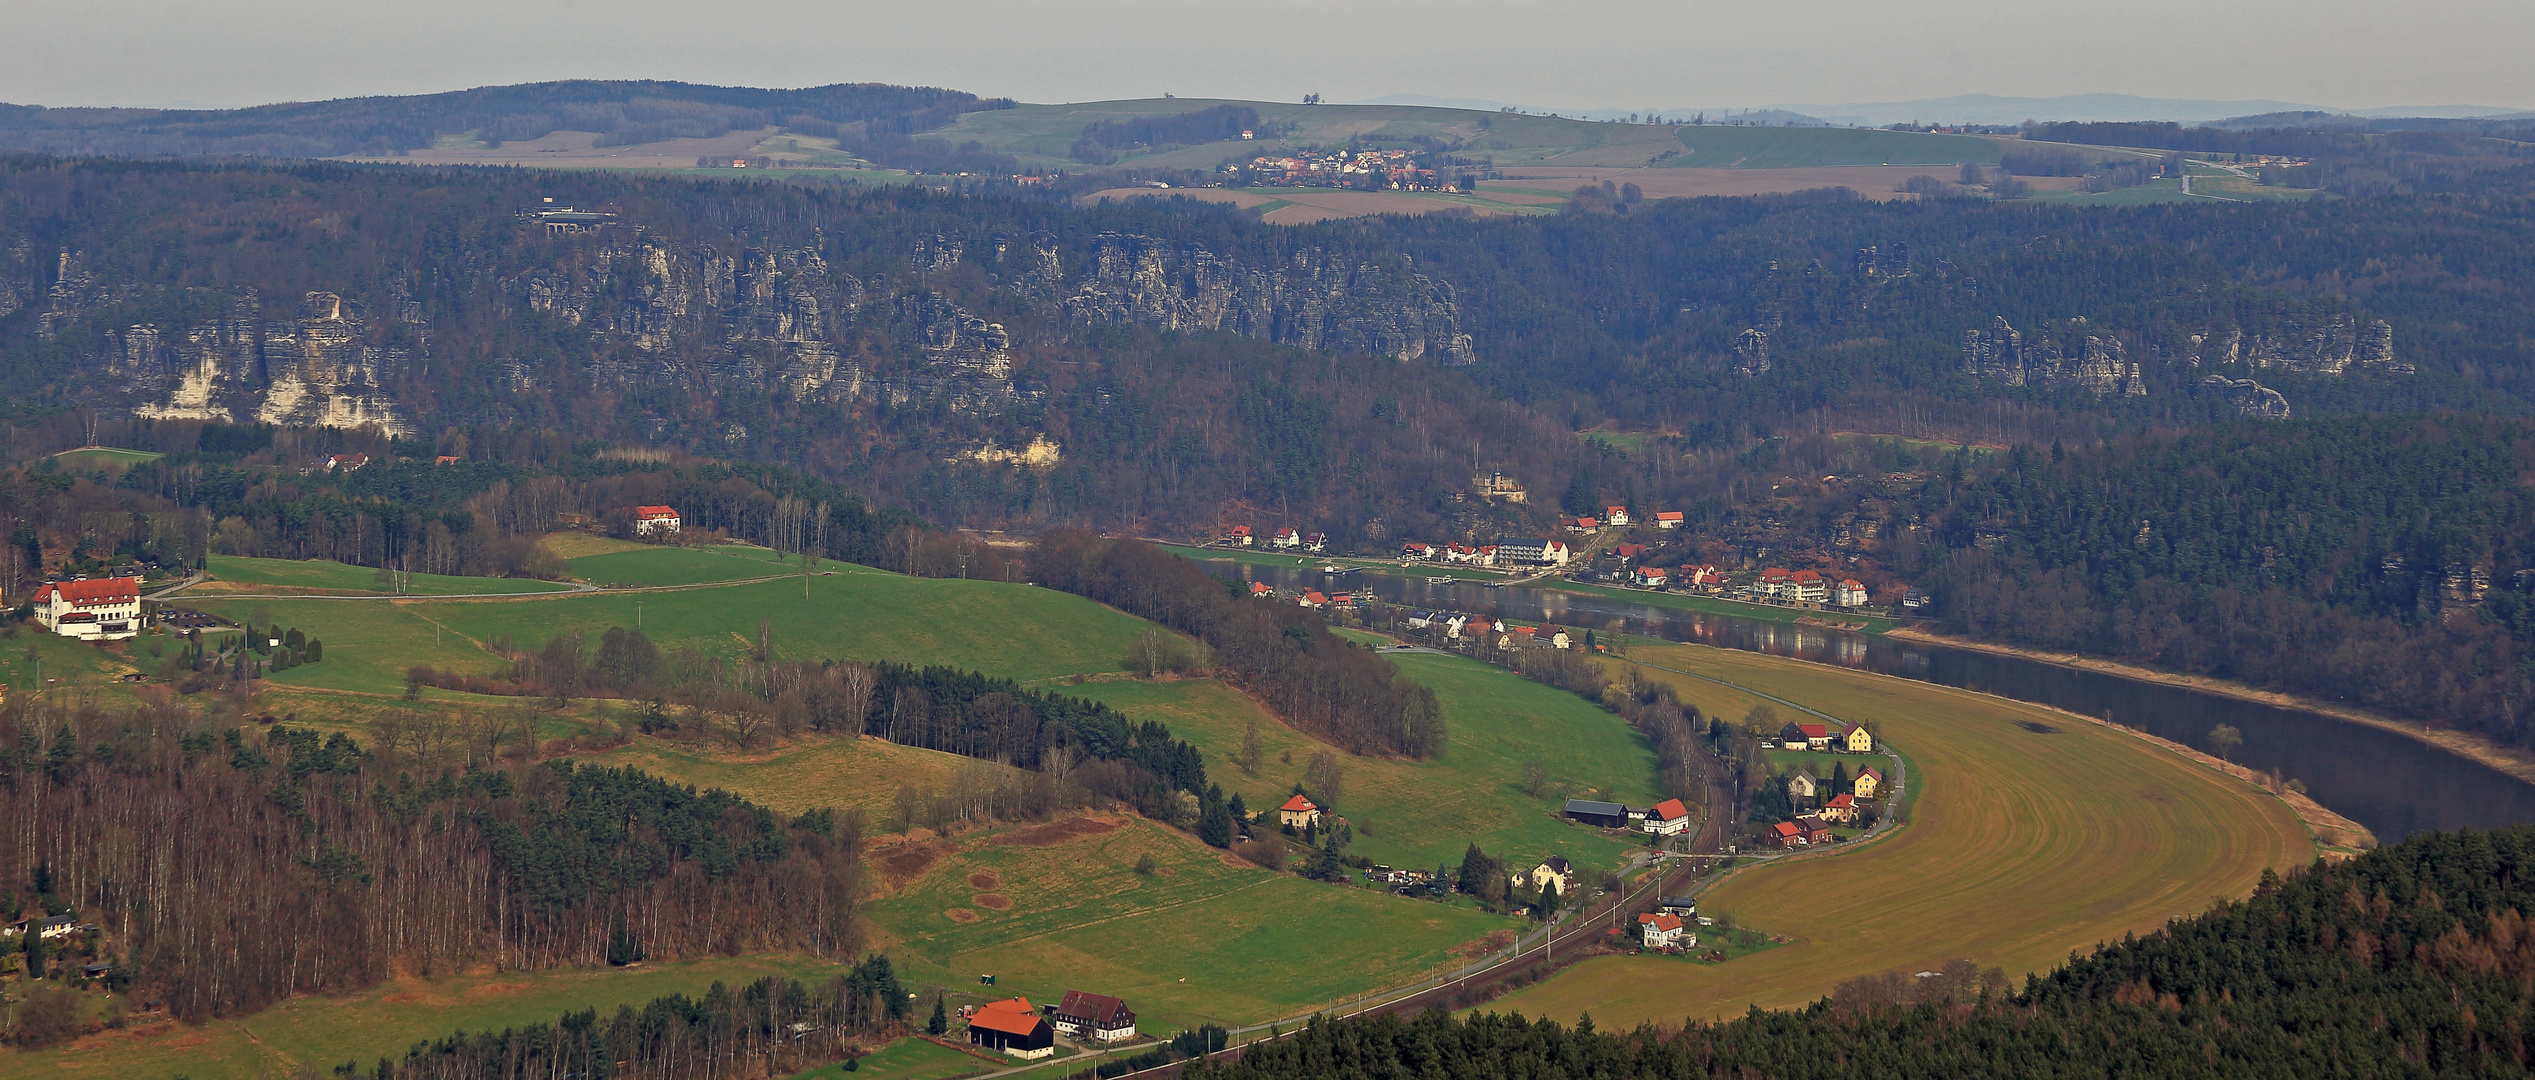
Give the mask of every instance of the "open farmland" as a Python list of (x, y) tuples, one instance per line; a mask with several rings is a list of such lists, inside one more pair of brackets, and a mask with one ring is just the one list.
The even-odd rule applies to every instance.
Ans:
[[(1653, 754), (1642, 738), (1616, 716), (1576, 697), (1466, 658), (1424, 654), (1393, 654), (1403, 670), (1436, 691), (1450, 734), (1442, 755), (1428, 761), (1359, 757), (1287, 727), (1246, 697), (1212, 679), (1153, 683), (1106, 681), (1063, 690), (1104, 701), (1138, 720), (1158, 720), (1205, 752), (1209, 778), (1259, 811), (1284, 801), (1315, 752), (1336, 753), (1345, 768), (1344, 793), (1337, 808), (1357, 829), (1350, 853), (1399, 867), (1430, 867), (1458, 860), (1469, 843), (1526, 867), (1555, 852), (1589, 869), (1615, 868), (1640, 845), (1568, 823), (1558, 815), (1563, 799), (1572, 795), (1652, 803)], [(1256, 776), (1246, 773), (1235, 760), (1251, 721), (1258, 725), (1263, 752)], [(1540, 761), (1551, 779), (1538, 797), (1523, 791), (1522, 768), (1528, 761)]]
[[(208, 558), (211, 581), (187, 590), (186, 596), (215, 595), (222, 592), (301, 592), (314, 594), (389, 595), (397, 592), (377, 569), (323, 560), (294, 560), (213, 555)], [(569, 591), (569, 585), (532, 579), (465, 577), (414, 573), (402, 581), (404, 595), (454, 595), (496, 593), (528, 593)]]
[(803, 956), (756, 956), (653, 964), (627, 969), (565, 969), (397, 978), (354, 993), (295, 998), (246, 1017), (215, 1019), (198, 1027), (160, 1019), (90, 1036), (61, 1047), (39, 1051), (0, 1050), (0, 1078), (111, 1078), (187, 1076), (194, 1080), (253, 1080), (269, 1076), (324, 1075), (347, 1060), (367, 1065), (421, 1041), (444, 1038), (456, 1030), (477, 1031), (552, 1021), (566, 1012), (592, 1008), (605, 1012), (673, 993), (700, 994), (716, 981), (737, 986), (771, 974), (806, 980), (827, 978), (838, 969), (827, 961)]
[[(1519, 923), (1459, 905), (1402, 899), (1366, 889), (1321, 883), (1261, 870), (1141, 818), (1089, 814), (1038, 825), (1010, 826), (873, 853), (872, 862), (889, 894), (864, 906), (908, 977), (973, 988), (980, 974), (998, 975), (997, 993), (1051, 1001), (1072, 987), (1127, 997), (1151, 1032), (1204, 1022), (1244, 1022), (1286, 1016), (1415, 978), (1461, 960), (1455, 950)], [(1132, 867), (1144, 855), (1154, 858), (1155, 873), (1139, 876)]]
[(62, 452), (52, 457), (65, 468), (75, 470), (114, 470), (159, 459), (165, 455), (157, 452), (98, 446), (92, 446)]
[(1547, 196), (1521, 192), (1484, 192), (1473, 196), (1450, 192), (1358, 191), (1324, 188), (1117, 188), (1091, 193), (1076, 200), (1082, 205), (1150, 198), (1186, 198), (1201, 202), (1232, 206), (1255, 214), (1269, 224), (1296, 225), (1341, 218), (1386, 214), (1465, 213), (1491, 217), (1524, 216), (1554, 213), (1566, 195)]
[[(2017, 975), (2046, 970), (2071, 952), (2204, 909), (2212, 897), (2245, 895), (2265, 867), (2284, 869), (2311, 861), (2317, 849), (2306, 829), (2280, 799), (2141, 739), (2051, 710), (1942, 687), (1753, 654), (1684, 646), (1636, 649), (1631, 658), (1735, 682), (1845, 718), (1875, 719), (1915, 768), (1911, 825), (1866, 849), (1746, 869), (1703, 897), (1702, 914), (1730, 913), (1741, 924), (1800, 940), (1719, 967), (1661, 958), (1598, 957), (1490, 1007), (1570, 1019), (1587, 1011), (1605, 1025), (1715, 1017), (1811, 1002), (1848, 977), (1896, 969), (1921, 970), (1961, 957)], [(1704, 708), (1738, 719), (1747, 697), (1716, 701), (1714, 684), (1648, 669)]]

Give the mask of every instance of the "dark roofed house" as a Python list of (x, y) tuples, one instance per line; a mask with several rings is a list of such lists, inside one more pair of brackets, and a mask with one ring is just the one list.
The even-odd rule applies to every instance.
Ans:
[(1099, 1042), (1114, 1042), (1136, 1038), (1136, 1015), (1118, 998), (1069, 990), (1053, 1014), (1056, 1028), (1071, 1037)]
[(1569, 819), (1604, 828), (1620, 828), (1628, 826), (1629, 810), (1625, 805), (1617, 803), (1570, 799), (1565, 804), (1564, 813)]

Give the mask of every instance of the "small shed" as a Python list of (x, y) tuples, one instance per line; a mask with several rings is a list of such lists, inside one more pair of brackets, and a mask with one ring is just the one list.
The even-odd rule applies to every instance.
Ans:
[(1603, 828), (1625, 828), (1629, 821), (1629, 809), (1621, 803), (1571, 799), (1565, 803), (1564, 813), (1569, 819)]

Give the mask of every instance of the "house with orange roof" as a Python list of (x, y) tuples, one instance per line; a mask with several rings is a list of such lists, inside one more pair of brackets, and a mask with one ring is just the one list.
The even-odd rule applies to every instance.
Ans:
[(1828, 582), (1822, 575), (1813, 570), (1798, 570), (1789, 575), (1789, 590), (1781, 593), (1781, 597), (1801, 603), (1824, 603), (1828, 598)]
[(1054, 1028), (1025, 997), (987, 1002), (975, 1009), (968, 1016), (968, 1042), (1026, 1060), (1036, 1060), (1054, 1056)]
[(1853, 578), (1840, 580), (1833, 592), (1833, 601), (1836, 605), (1844, 607), (1855, 607), (1864, 606), (1869, 603), (1868, 591), (1863, 583)]
[(1683, 512), (1675, 511), (1659, 511), (1656, 515), (1656, 525), (1659, 530), (1667, 530), (1678, 529), (1684, 524), (1685, 516)]
[(1690, 823), (1690, 817), (1684, 803), (1676, 797), (1658, 803), (1648, 810), (1641, 826), (1644, 832), (1658, 836), (1674, 836), (1686, 831)]
[(637, 536), (648, 537), (660, 534), (676, 534), (682, 531), (682, 518), (678, 511), (667, 505), (642, 505), (635, 508), (633, 514), (633, 530)]
[(1790, 849), (1805, 846), (1803, 831), (1794, 822), (1779, 822), (1764, 833), (1764, 840), (1771, 846), (1783, 849)]
[(1237, 525), (1231, 527), (1219, 540), (1228, 546), (1245, 547), (1252, 547), (1255, 539), (1250, 525)]
[[(1667, 912), (1638, 915), (1642, 943), (1648, 949), (1666, 949), (1696, 947), (1696, 936), (1687, 934), (1684, 922), (1676, 915)], [(1681, 939), (1688, 936), (1687, 943)]]
[(1778, 567), (1765, 568), (1754, 585), (1754, 591), (1761, 595), (1776, 598), (1783, 597), (1791, 587), (1792, 573), (1784, 568)]
[(1604, 521), (1609, 525), (1615, 527), (1626, 527), (1633, 523), (1627, 507), (1614, 505), (1605, 507)]
[(140, 623), (139, 579), (117, 576), (113, 578), (45, 583), (32, 597), (33, 614), (38, 624), (58, 635), (86, 640), (121, 640), (136, 636)]
[(1853, 824), (1858, 814), (1854, 795), (1847, 793), (1842, 793), (1834, 796), (1826, 802), (1819, 812), (1821, 817), (1829, 821), (1842, 824)]
[(1302, 829), (1316, 825), (1323, 811), (1299, 791), (1278, 809), (1279, 825)]

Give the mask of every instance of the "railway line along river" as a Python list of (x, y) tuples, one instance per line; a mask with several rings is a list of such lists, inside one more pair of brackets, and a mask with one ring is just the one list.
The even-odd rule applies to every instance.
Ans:
[(2489, 829), (2535, 819), (2535, 784), (2396, 731), (2317, 712), (2006, 654), (1756, 618), (1687, 610), (1556, 590), (1360, 573), (1333, 575), (1310, 566), (1243, 565), (1219, 561), (1205, 564), (1216, 572), (1266, 582), (1283, 590), (1369, 587), (1382, 600), (1412, 608), (1439, 609), (1633, 634), (1782, 656), (1978, 691), (2101, 718), (2177, 742), (2203, 747), (2214, 726), (2231, 724), (2243, 734), (2233, 761), (2300, 780), (2315, 800), (2365, 826), (2387, 844), (2419, 830)]

